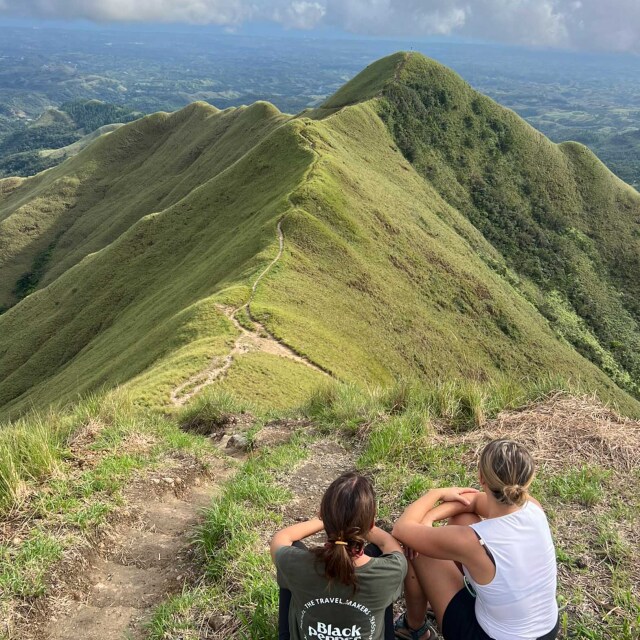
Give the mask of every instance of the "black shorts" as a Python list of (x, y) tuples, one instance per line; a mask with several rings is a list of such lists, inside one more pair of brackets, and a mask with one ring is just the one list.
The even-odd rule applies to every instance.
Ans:
[[(442, 634), (445, 640), (493, 640), (482, 628), (475, 617), (475, 598), (465, 586), (451, 600), (444, 613)], [(554, 640), (558, 634), (559, 624), (559, 619), (552, 631), (537, 640)]]

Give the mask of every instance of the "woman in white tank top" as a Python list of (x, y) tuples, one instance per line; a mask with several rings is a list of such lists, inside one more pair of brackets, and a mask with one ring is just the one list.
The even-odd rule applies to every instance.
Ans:
[[(407, 548), (411, 566), (405, 582), (406, 613), (396, 624), (396, 637), (411, 640), (436, 640), (426, 620), (427, 607), (430, 603), (445, 640), (553, 640), (557, 636), (559, 624), (556, 597), (556, 555), (546, 517), (539, 503), (527, 492), (534, 476), (534, 465), (531, 455), (521, 444), (507, 440), (495, 440), (487, 445), (480, 456), (479, 479), (483, 490), (453, 488), (432, 490), (407, 508), (394, 527), (393, 534)], [(434, 522), (448, 519), (447, 527), (433, 527)]]

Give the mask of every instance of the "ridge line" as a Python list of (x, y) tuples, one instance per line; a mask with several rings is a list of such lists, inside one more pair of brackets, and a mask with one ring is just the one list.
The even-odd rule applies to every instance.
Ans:
[[(332, 373), (306, 356), (297, 352), (282, 340), (278, 338), (266, 327), (252, 316), (250, 307), (260, 282), (278, 262), (284, 253), (284, 235), (282, 224), (288, 212), (285, 212), (279, 219), (276, 226), (279, 247), (276, 257), (264, 268), (253, 282), (248, 300), (237, 308), (219, 307), (240, 333), (231, 350), (226, 356), (214, 356), (206, 368), (190, 377), (171, 391), (170, 400), (174, 406), (181, 406), (207, 386), (212, 384), (229, 370), (236, 356), (248, 352), (251, 343), (261, 351), (296, 361), (326, 376), (333, 377)], [(308, 181), (320, 158), (313, 141), (301, 130), (300, 135), (308, 144), (315, 158), (302, 178), (304, 182)], [(240, 323), (235, 316), (244, 309), (250, 321), (257, 326), (257, 330), (249, 330)], [(287, 197), (291, 208), (295, 208), (291, 199), (292, 191)], [(261, 331), (267, 338), (260, 336)]]

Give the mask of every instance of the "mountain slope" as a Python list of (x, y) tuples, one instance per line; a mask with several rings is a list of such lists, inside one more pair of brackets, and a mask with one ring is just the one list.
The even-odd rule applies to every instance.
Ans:
[[(640, 370), (640, 195), (609, 172), (585, 146), (574, 143), (555, 145), (513, 113), (476, 92), (452, 71), (417, 54), (398, 54), (373, 65), (361, 75), (375, 79), (375, 87), (382, 87), (377, 109), (401, 151), (417, 170), (451, 205), (464, 214), (504, 258), (507, 266), (540, 289), (528, 294), (533, 303), (580, 352), (598, 364), (620, 384), (637, 393)], [(357, 79), (338, 92), (356, 102), (358, 89), (366, 100), (370, 94), (367, 88), (357, 87)], [(397, 64), (393, 74), (388, 70), (391, 59)], [(324, 106), (334, 108), (335, 97)], [(380, 74), (386, 75), (387, 81), (381, 83)]]
[[(4, 403), (25, 393), (37, 394), (43, 402), (71, 396), (101, 385), (111, 386), (130, 379), (168, 353), (189, 367), (203, 367), (209, 355), (226, 352), (235, 335), (233, 326), (217, 305), (242, 299), (245, 289), (233, 289), (261, 269), (261, 251), (269, 251), (275, 240), (275, 224), (291, 187), (299, 180), (310, 159), (310, 154), (297, 144), (295, 122), (277, 129), (267, 140), (257, 144), (241, 158), (242, 147), (236, 143), (226, 160), (226, 169), (207, 180), (197, 161), (190, 177), (202, 183), (196, 189), (177, 178), (162, 187), (177, 202), (157, 213), (141, 216), (115, 240), (98, 251), (86, 256), (47, 286), (35, 292), (0, 317), (2, 339), (0, 343), (1, 367), (0, 402)], [(270, 121), (273, 111), (258, 105), (257, 109)], [(78, 156), (82, 168), (82, 157), (96, 150), (91, 147)], [(173, 384), (178, 374), (174, 368), (169, 375)], [(214, 336), (203, 346), (198, 338)], [(112, 133), (132, 128), (137, 134), (136, 123)], [(62, 166), (75, 168), (74, 159)], [(282, 146), (288, 153), (273, 153)], [(186, 344), (188, 353), (179, 352)], [(154, 168), (153, 156), (147, 159)]]
[(272, 105), (257, 103), (250, 108), (232, 109), (222, 112), (202, 103), (195, 103), (175, 114), (158, 114), (139, 120), (95, 142), (86, 152), (68, 160), (65, 165), (42, 173), (25, 182), (0, 199), (0, 267), (4, 275), (0, 287), (0, 306), (13, 304), (23, 294), (53, 280), (88, 254), (106, 246), (143, 216), (171, 206), (212, 177), (225, 170), (280, 123), (282, 117)]
[[(580, 380), (631, 413), (640, 411), (639, 403), (620, 388), (637, 391), (637, 308), (633, 297), (639, 285), (634, 240), (624, 244), (619, 235), (632, 230), (640, 198), (579, 146), (555, 146), (514, 115), (474, 92), (457, 75), (420, 56), (399, 53), (368, 68), (319, 109), (291, 119), (265, 103), (221, 112), (197, 103), (171, 115), (157, 114), (117, 129), (60, 166), (23, 182), (0, 180), (0, 264), (4, 305), (14, 305), (0, 317), (0, 403), (8, 415), (100, 387), (128, 383), (144, 402), (167, 403), (171, 390), (234, 349), (239, 334), (227, 309), (249, 327), (253, 319), (308, 360), (338, 378), (363, 384), (385, 384), (400, 376), (430, 381), (453, 378), (532, 377), (551, 374)], [(222, 386), (249, 400), (258, 390), (282, 402), (323, 381), (322, 374), (273, 354), (237, 353)], [(281, 220), (285, 250), (251, 294), (251, 285), (278, 253), (276, 223)], [(249, 314), (239, 311), (250, 300)], [(588, 314), (580, 300), (593, 305)], [(613, 346), (614, 334), (625, 343)]]

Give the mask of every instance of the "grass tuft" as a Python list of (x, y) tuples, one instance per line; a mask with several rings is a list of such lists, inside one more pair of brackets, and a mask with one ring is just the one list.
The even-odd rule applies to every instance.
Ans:
[(203, 435), (212, 434), (222, 429), (229, 424), (235, 414), (246, 412), (250, 408), (245, 404), (239, 403), (233, 395), (216, 387), (209, 387), (193, 398), (180, 412), (177, 417), (178, 422), (181, 428), (187, 431)]

